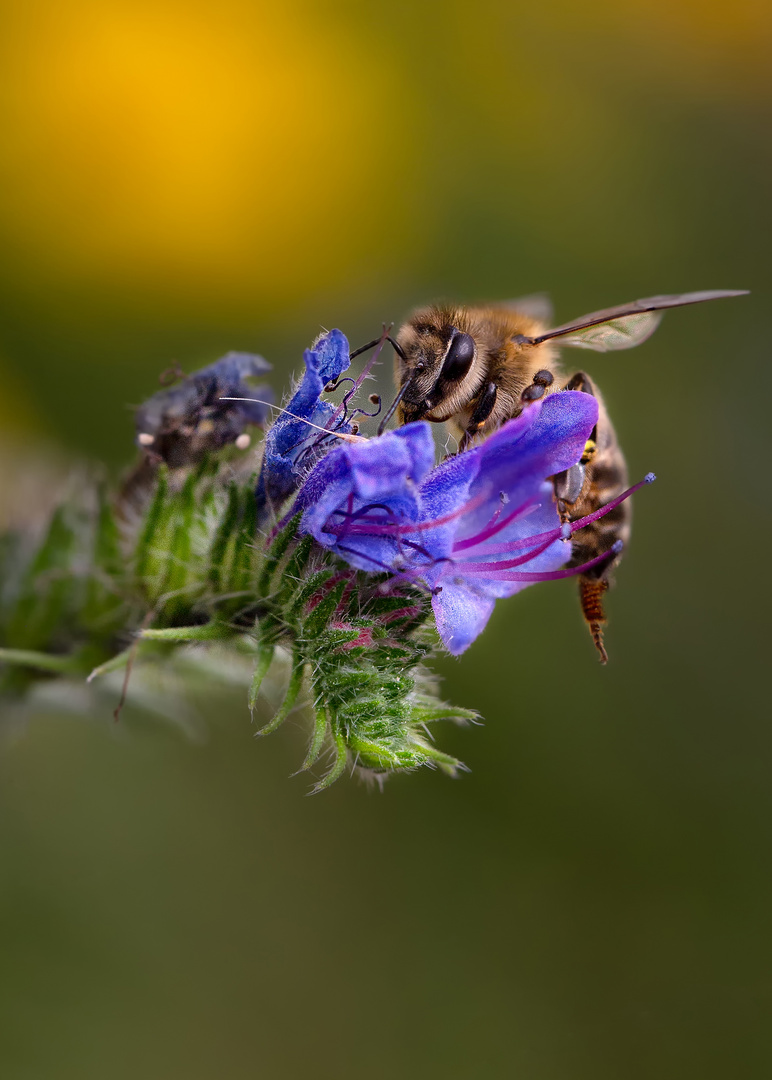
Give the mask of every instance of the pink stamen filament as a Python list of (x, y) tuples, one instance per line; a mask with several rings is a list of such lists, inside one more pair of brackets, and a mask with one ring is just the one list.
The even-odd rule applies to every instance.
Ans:
[[(355, 522), (339, 525), (326, 524), (324, 531), (337, 536), (345, 535), (350, 537), (358, 535), (395, 537), (399, 535), (427, 531), (448, 523), (476, 508), (488, 497), (482, 493), (447, 515), (425, 522), (398, 524), (381, 524), (378, 519), (359, 516)], [(558, 539), (566, 539), (575, 532), (607, 514), (641, 488), (655, 479), (654, 474), (648, 474), (645, 478), (625, 491), (596, 511), (578, 520), (568, 523), (568, 536), (564, 526), (499, 545), (485, 545), (485, 554), (508, 554), (517, 550), (533, 548), (543, 543), (549, 544)], [(504, 518), (474, 536), (454, 544), (453, 553), (454, 557), (470, 548), (483, 544), (488, 537), (494, 535), (532, 507), (536, 500), (529, 500)], [(475, 553), (471, 552), (461, 558), (473, 558)], [(349, 495), (349, 508), (353, 502), (353, 496)], [(340, 514), (353, 513), (349, 511), (335, 511)]]
[(553, 536), (524, 554), (515, 558), (496, 562), (474, 563), (462, 563), (463, 574), (492, 571), (496, 572), (510, 569), (516, 566), (521, 565), (532, 560), (549, 548), (555, 541)]
[[(656, 477), (650, 473), (641, 481), (626, 490), (614, 499), (594, 512), (576, 521), (567, 523), (568, 527), (568, 536), (564, 525), (543, 533), (497, 545), (485, 545), (485, 554), (505, 554), (519, 549), (531, 547), (548, 540), (566, 539), (575, 532), (601, 518), (614, 509), (643, 486), (652, 482)], [(454, 556), (468, 545), (466, 541), (454, 545), (453, 552)]]
[(460, 551), (483, 543), (502, 530), (513, 521), (535, 506), (537, 502), (535, 498), (530, 498), (505, 517), (500, 519), (501, 508), (499, 507), (487, 527), (474, 536), (465, 539), (454, 544), (454, 551)]
[(578, 566), (555, 571), (533, 572), (526, 572), (506, 571), (492, 572), (476, 567), (464, 567), (464, 575), (480, 573), (490, 580), (497, 580), (519, 582), (535, 582), (561, 579), (582, 574), (600, 564), (612, 560), (622, 549), (622, 544), (619, 540), (610, 550)]
[[(400, 579), (409, 583), (423, 592), (428, 593), (432, 591), (419, 580), (419, 572), (413, 568), (398, 568), (378, 560), (366, 553), (355, 550), (340, 544), (336, 546), (336, 550), (348, 553), (364, 559), (373, 564), (375, 570), (371, 572), (381, 571), (389, 574), (396, 579)], [(428, 567), (424, 566), (419, 569), (424, 570)]]
[[(349, 525), (333, 525), (326, 523), (324, 531), (338, 536), (344, 532), (348, 536), (360, 535), (385, 536), (393, 537), (399, 534), (409, 534), (431, 530), (455, 520), (474, 509), (486, 500), (487, 496), (482, 493), (452, 512), (427, 522), (421, 522), (401, 524), (378, 524), (378, 519), (357, 518), (356, 523)], [(345, 514), (345, 511), (334, 511), (339, 514)], [(371, 526), (369, 519), (373, 522)]]

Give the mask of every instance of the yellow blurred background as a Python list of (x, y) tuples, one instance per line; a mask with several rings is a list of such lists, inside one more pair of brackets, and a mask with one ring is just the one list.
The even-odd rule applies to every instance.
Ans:
[(442, 661), (448, 698), (483, 712), (485, 728), (445, 733), (445, 743), (474, 769), (455, 784), (433, 775), (399, 779), (380, 798), (347, 781), (308, 801), (305, 779), (285, 779), (301, 759), (303, 722), (256, 744), (240, 693), (211, 700), (196, 741), (152, 723), (89, 721), (44, 709), (3, 742), (0, 766), (0, 1070), (9, 1079), (128, 1077), (513, 1077), (535, 1080), (769, 1076), (771, 748), (766, 670), (769, 576), (753, 542), (769, 535), (769, 344), (772, 11), (768, 4), (651, 0), (648, 4), (447, 2), (99, 2), (3, 4), (0, 26), (0, 442), (123, 466), (132, 458), (132, 412), (174, 360), (189, 371), (233, 348), (262, 352), (274, 365), (277, 393), (321, 326), (340, 326), (357, 345), (428, 299), (497, 299), (548, 290), (561, 320), (639, 296), (711, 288), (751, 288), (751, 298), (670, 313), (655, 338), (632, 354), (578, 359), (602, 383), (635, 478), (654, 468), (661, 480), (636, 501), (636, 535), (611, 599), (610, 668), (599, 670), (567, 582), (500, 605), (487, 633), (459, 663)]

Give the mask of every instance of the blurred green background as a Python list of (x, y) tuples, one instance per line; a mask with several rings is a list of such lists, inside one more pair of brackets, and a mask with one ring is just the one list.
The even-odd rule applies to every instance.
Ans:
[(198, 740), (159, 725), (38, 714), (2, 748), (0, 772), (0, 1071), (7, 1080), (250, 1077), (522, 1077), (528, 1080), (768, 1077), (772, 1071), (772, 805), (768, 651), (769, 573), (749, 542), (769, 536), (769, 345), (772, 13), (765, 3), (682, 0), (618, 3), (317, 2), (39, 0), (3, 6), (0, 29), (0, 428), (3, 442), (123, 465), (131, 459), (132, 412), (173, 360), (190, 370), (234, 348), (263, 352), (275, 365), (278, 391), (321, 326), (341, 326), (356, 344), (427, 299), (487, 300), (549, 290), (560, 320), (650, 293), (746, 287), (752, 297), (669, 313), (654, 339), (630, 354), (566, 356), (601, 382), (635, 478), (653, 468), (660, 481), (637, 498), (635, 536), (610, 600), (609, 668), (598, 665), (569, 582), (537, 588), (499, 606), (487, 632), (459, 662), (441, 662), (448, 698), (482, 711), (486, 726), (441, 733), (473, 770), (454, 783), (431, 773), (391, 781), (382, 797), (349, 780), (310, 800), (307, 777), (287, 779), (302, 758), (302, 721), (255, 742), (241, 692), (212, 701)]

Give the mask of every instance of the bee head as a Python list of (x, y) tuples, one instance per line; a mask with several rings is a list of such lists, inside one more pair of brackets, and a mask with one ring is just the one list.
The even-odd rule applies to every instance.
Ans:
[(401, 391), (400, 418), (403, 423), (424, 419), (442, 421), (453, 413), (459, 399), (465, 397), (467, 385), (474, 368), (478, 350), (473, 336), (461, 329), (451, 321), (454, 314), (434, 307), (417, 313), (400, 331), (397, 340), (399, 348), (396, 363), (396, 380)]

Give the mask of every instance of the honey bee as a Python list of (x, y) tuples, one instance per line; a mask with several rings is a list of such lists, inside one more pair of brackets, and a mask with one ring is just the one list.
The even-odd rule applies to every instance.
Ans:
[[(397, 406), (402, 424), (419, 420), (449, 423), (463, 450), (519, 414), (527, 403), (560, 390), (579, 390), (597, 397), (600, 418), (587, 443), (580, 462), (552, 479), (557, 510), (563, 523), (584, 518), (621, 494), (628, 486), (625, 460), (598, 389), (583, 370), (564, 381), (558, 368), (557, 345), (566, 345), (603, 352), (631, 348), (645, 341), (656, 329), (664, 309), (741, 295), (746, 292), (718, 290), (650, 297), (592, 313), (550, 330), (547, 298), (537, 297), (486, 306), (433, 305), (417, 310), (399, 330), (394, 345), (396, 356)], [(618, 560), (619, 541), (626, 542), (630, 532), (630, 500), (573, 534), (570, 566), (579, 566), (609, 551), (609, 557), (578, 577), (580, 605), (602, 662), (608, 662), (602, 634), (606, 619), (602, 597), (609, 585), (611, 570)]]

